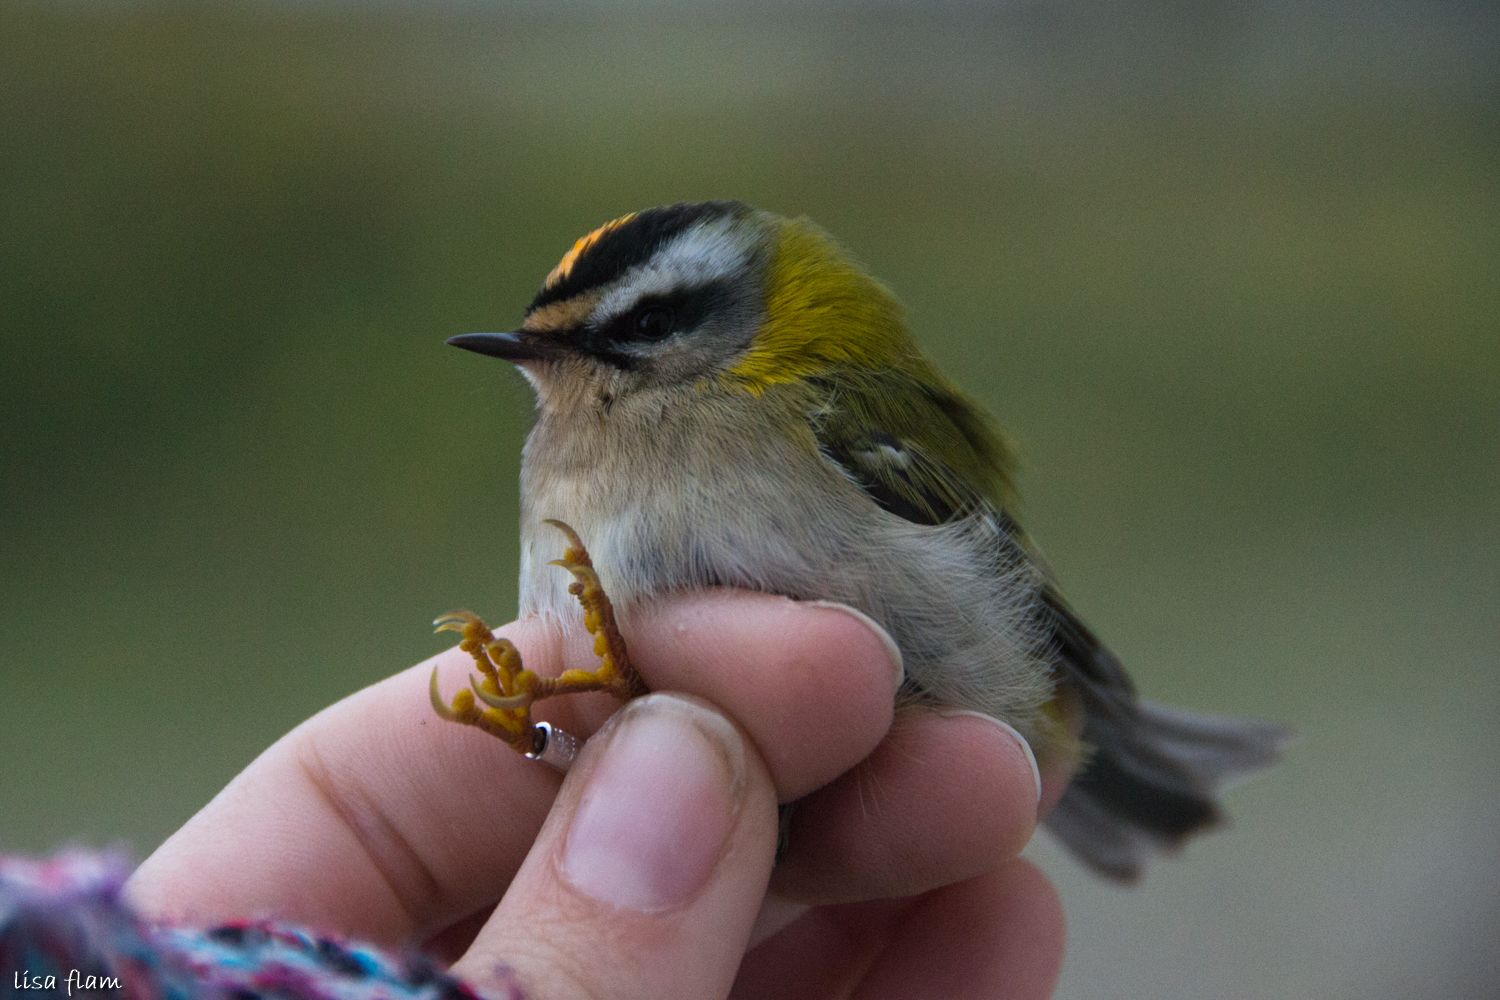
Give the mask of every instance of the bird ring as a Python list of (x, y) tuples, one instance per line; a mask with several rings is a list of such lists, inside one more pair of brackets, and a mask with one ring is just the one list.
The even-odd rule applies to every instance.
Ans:
[(578, 755), (581, 740), (571, 734), (546, 722), (538, 722), (536, 726), (533, 749), (524, 755), (529, 759), (539, 761), (562, 773), (566, 773)]

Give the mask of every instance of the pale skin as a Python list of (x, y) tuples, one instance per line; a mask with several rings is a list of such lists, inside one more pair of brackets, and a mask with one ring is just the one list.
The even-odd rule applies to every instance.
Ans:
[[(896, 675), (880, 637), (851, 615), (767, 595), (714, 591), (668, 598), (624, 625), (632, 660), (655, 696), (635, 702), (588, 744), (566, 779), (483, 733), (436, 718), (426, 692), (434, 664), (447, 692), (464, 684), (474, 662), (455, 647), (318, 713), (267, 750), (143, 864), (127, 885), (128, 899), (147, 916), (201, 923), (271, 915), (391, 946), (427, 941), (486, 996), (546, 1000), (622, 997), (1047, 997), (1061, 967), (1065, 926), (1056, 892), (1018, 853), (1065, 784), (1065, 775), (1044, 775), (1040, 804), (1032, 769), (1017, 741), (985, 719), (892, 709)], [(545, 676), (597, 666), (587, 636), (561, 637), (536, 621), (521, 621), (495, 631), (515, 643), (528, 667)], [(600, 729), (620, 704), (590, 693), (543, 702), (536, 715), (583, 737)], [(788, 853), (773, 869), (778, 802), (802, 799), (797, 808)]]

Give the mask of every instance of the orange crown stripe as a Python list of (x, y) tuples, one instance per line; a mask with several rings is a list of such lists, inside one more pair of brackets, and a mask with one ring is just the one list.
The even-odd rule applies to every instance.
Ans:
[(573, 246), (564, 256), (554, 269), (548, 274), (543, 287), (548, 289), (568, 277), (580, 257), (593, 245), (610, 232), (632, 220), (639, 213), (631, 213), (603, 225), (577, 240)]

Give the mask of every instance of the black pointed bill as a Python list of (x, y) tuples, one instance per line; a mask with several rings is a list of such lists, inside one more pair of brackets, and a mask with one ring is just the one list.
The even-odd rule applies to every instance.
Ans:
[(555, 343), (540, 339), (537, 334), (526, 331), (497, 333), (472, 333), (456, 335), (447, 339), (447, 344), (480, 354), (515, 362), (538, 360), (553, 360), (564, 356), (566, 349)]

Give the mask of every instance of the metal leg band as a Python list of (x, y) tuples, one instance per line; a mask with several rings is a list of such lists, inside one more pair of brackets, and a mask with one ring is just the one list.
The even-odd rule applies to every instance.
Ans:
[(578, 754), (581, 742), (578, 738), (546, 722), (540, 722), (536, 724), (533, 749), (524, 755), (529, 759), (539, 761), (562, 773), (567, 772)]

